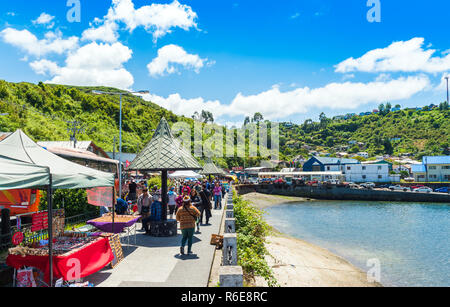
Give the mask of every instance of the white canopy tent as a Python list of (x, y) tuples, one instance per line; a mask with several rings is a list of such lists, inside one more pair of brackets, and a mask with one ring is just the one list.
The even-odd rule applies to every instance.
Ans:
[(52, 189), (76, 189), (100, 187), (107, 187), (114, 186), (114, 174), (103, 172), (80, 165), (62, 158), (46, 150), (38, 145), (21, 130), (18, 130), (0, 142), (0, 155), (17, 160), (43, 167), (48, 167), (52, 176)]
[(50, 175), (48, 167), (39, 166), (5, 157), (0, 155), (0, 190), (9, 190), (33, 188), (44, 188), (49, 185)]
[[(46, 150), (38, 145), (21, 130), (18, 130), (0, 142), (0, 155), (10, 159), (32, 164), (38, 168), (45, 168), (49, 171), (47, 187), (48, 207), (48, 229), (53, 229), (52, 223), (53, 213), (53, 190), (58, 189), (79, 189), (99, 187), (114, 187), (114, 174), (98, 171), (75, 163), (64, 159)], [(50, 285), (53, 286), (53, 232), (48, 230), (49, 242), (49, 257)], [(113, 216), (113, 222), (112, 229), (114, 229), (114, 213)], [(25, 174), (30, 178), (31, 174)], [(114, 200), (113, 202), (113, 213), (114, 211)], [(114, 193), (114, 188), (111, 192)]]
[(202, 178), (203, 176), (193, 171), (178, 171), (171, 174), (169, 174), (169, 178), (178, 179), (194, 178), (197, 179)]

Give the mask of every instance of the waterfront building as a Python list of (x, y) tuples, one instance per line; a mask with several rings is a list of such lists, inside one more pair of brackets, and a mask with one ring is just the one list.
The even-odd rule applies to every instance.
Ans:
[(342, 172), (345, 166), (349, 164), (360, 164), (359, 160), (351, 159), (340, 158), (324, 157), (316, 157), (316, 156), (309, 159), (303, 166), (303, 170), (306, 172), (328, 172), (332, 171), (336, 172)]
[(345, 166), (343, 173), (345, 176), (347, 182), (351, 182), (360, 183), (369, 182), (380, 183), (395, 182), (399, 179), (391, 177), (390, 173), (389, 164), (377, 163), (363, 163), (361, 164), (350, 164)]
[(330, 180), (338, 180), (343, 182), (345, 181), (345, 177), (342, 172), (263, 172), (258, 174), (259, 179), (276, 178), (284, 178), (287, 182), (291, 182), (295, 177), (295, 179), (300, 178), (306, 181), (315, 181), (324, 182)]
[(450, 156), (425, 156), (422, 160), (422, 164), (412, 165), (412, 171), (416, 182), (450, 182)]

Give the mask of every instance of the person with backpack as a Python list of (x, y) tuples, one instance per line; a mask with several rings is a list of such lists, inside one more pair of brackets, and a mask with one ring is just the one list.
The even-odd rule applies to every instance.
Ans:
[(186, 242), (188, 245), (188, 254), (193, 254), (192, 250), (193, 240), (197, 219), (200, 217), (200, 211), (192, 205), (191, 200), (189, 196), (185, 196), (183, 199), (183, 203), (182, 207), (178, 210), (176, 215), (176, 219), (180, 224), (180, 228), (182, 232), (182, 238), (180, 250), (180, 254), (183, 255), (185, 254), (185, 250)]

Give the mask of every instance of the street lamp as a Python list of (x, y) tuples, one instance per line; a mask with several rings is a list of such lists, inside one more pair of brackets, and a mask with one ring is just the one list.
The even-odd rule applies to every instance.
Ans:
[(121, 162), (122, 156), (122, 96), (125, 95), (139, 94), (143, 95), (145, 94), (149, 94), (149, 91), (142, 91), (132, 92), (128, 91), (124, 92), (108, 92), (96, 90), (91, 91), (93, 94), (102, 95), (119, 95), (120, 97), (120, 121), (119, 126), (120, 126), (119, 147), (119, 197), (122, 197), (122, 160)]
[(449, 76), (447, 76), (445, 77), (447, 84), (447, 103), (450, 103), (449, 98), (449, 88), (448, 84)]

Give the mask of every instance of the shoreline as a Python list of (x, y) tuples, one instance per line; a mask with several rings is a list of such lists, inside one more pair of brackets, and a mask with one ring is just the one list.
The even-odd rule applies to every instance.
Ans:
[[(265, 258), (272, 269), (273, 269), (275, 277), (282, 287), (383, 287), (378, 283), (369, 283), (367, 280), (367, 274), (341, 257), (323, 248), (297, 238), (290, 236), (279, 231), (269, 223), (275, 233), (267, 238), (266, 247), (271, 255)], [(287, 204), (295, 202), (315, 201), (307, 198), (271, 195), (256, 193), (250, 193), (242, 196), (243, 199), (248, 201), (258, 208), (263, 209), (282, 204)], [(268, 286), (262, 278), (257, 277), (255, 281), (255, 286), (260, 287)]]

